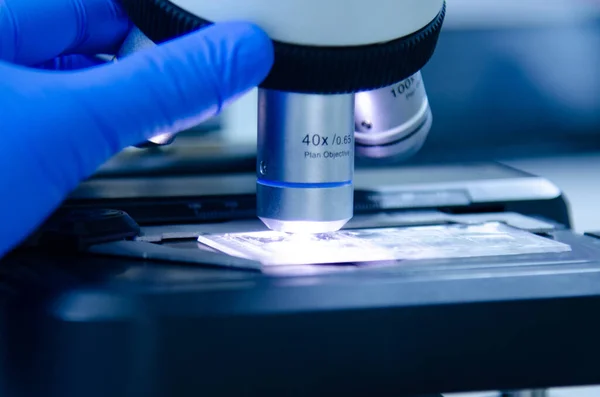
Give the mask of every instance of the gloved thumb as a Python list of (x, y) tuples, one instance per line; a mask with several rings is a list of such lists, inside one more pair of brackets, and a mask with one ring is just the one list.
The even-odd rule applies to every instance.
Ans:
[(269, 72), (273, 61), (273, 51), (271, 41), (265, 33), (253, 25), (239, 22), (232, 22), (213, 25), (194, 33), (132, 55), (115, 63), (77, 73), (69, 78), (67, 82), (75, 101), (94, 114), (96, 121), (101, 120), (103, 136), (119, 150), (124, 147), (137, 144), (157, 134), (177, 132), (195, 125), (207, 118), (217, 114), (225, 105), (261, 82)]

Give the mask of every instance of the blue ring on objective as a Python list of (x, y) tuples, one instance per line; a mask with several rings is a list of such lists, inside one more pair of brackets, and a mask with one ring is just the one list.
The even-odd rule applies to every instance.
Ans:
[(270, 181), (262, 179), (258, 179), (257, 183), (268, 187), (279, 188), (335, 188), (347, 186), (352, 185), (352, 181), (331, 182), (315, 183), (304, 183), (282, 182)]

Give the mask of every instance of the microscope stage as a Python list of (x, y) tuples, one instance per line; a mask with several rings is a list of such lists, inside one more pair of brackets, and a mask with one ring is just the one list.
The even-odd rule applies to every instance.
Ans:
[[(544, 179), (496, 165), (358, 171), (354, 217), (339, 234), (323, 236), (288, 236), (270, 232), (252, 213), (252, 177), (232, 176), (136, 180), (91, 181), (80, 188), (62, 210), (81, 215), (92, 209), (113, 208), (129, 213), (140, 226), (111, 237), (107, 228), (78, 223), (83, 218), (48, 229), (46, 244), (25, 248), (4, 259), (2, 268), (6, 298), (3, 308), (7, 384), (22, 391), (20, 395), (156, 396), (325, 395), (390, 395), (404, 397), (456, 391), (509, 390), (580, 384), (600, 383), (597, 369), (600, 299), (600, 239), (597, 234), (580, 235), (569, 230), (568, 210), (559, 189)], [(53, 367), (31, 365), (39, 359)], [(68, 376), (68, 391), (60, 380)], [(71, 252), (59, 244), (68, 242)]]

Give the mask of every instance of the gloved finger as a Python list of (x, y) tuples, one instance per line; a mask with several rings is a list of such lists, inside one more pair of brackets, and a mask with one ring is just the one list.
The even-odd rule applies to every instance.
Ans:
[(140, 52), (112, 64), (80, 72), (61, 83), (71, 88), (70, 93), (79, 105), (103, 117), (102, 134), (118, 148), (141, 143), (146, 139), (161, 133), (176, 132), (189, 128), (220, 112), (223, 106), (260, 83), (267, 75), (273, 61), (273, 51), (271, 41), (265, 33), (253, 25), (235, 22), (214, 25), (189, 35)]
[(84, 69), (105, 64), (105, 61), (95, 56), (82, 55), (78, 54), (72, 55), (65, 55), (57, 57), (49, 61), (36, 65), (37, 70), (38, 69), (61, 71), (68, 71)]
[(222, 106), (261, 82), (267, 74), (273, 61), (273, 51), (270, 39), (252, 24), (229, 23), (213, 26), (157, 47), (152, 48), (115, 63), (90, 69), (63, 73), (53, 73), (8, 65), (0, 61), (0, 130), (4, 133), (0, 149), (0, 171), (0, 186), (7, 186), (0, 198), (0, 207), (7, 209), (0, 225), (0, 256), (20, 242), (39, 225), (82, 180), (95, 172), (98, 167), (120, 150), (163, 132), (176, 132), (194, 125), (206, 117), (216, 114)]
[(0, 60), (31, 66), (50, 60), (64, 53), (113, 53), (124, 39), (131, 25), (117, 0), (1, 0), (0, 5)]

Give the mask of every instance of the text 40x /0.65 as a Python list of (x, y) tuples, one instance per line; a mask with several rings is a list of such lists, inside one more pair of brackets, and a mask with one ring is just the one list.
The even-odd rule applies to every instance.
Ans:
[(302, 143), (308, 146), (312, 146), (316, 147), (321, 146), (331, 146), (348, 145), (353, 143), (353, 138), (352, 134), (342, 135), (344, 136), (335, 134), (332, 136), (326, 136), (318, 134), (308, 134), (303, 138)]

